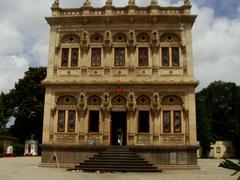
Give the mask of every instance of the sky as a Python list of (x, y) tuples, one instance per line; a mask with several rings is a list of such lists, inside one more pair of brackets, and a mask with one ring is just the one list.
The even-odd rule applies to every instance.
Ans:
[[(193, 27), (193, 54), (195, 78), (200, 81), (197, 91), (201, 90), (214, 81), (218, 80), (234, 82), (240, 86), (239, 70), (240, 71), (240, 0), (194, 0), (192, 3), (192, 14), (198, 15), (197, 19)], [(34, 0), (0, 0), (0, 86), (0, 90), (6, 93), (13, 88), (18, 79), (23, 77), (29, 66), (47, 66), (49, 35), (49, 26), (43, 17), (51, 16), (50, 7), (54, 0), (42, 0), (38, 1)], [(82, 6), (84, 0), (60, 0), (60, 6), (64, 8), (68, 8), (72, 7), (76, 8)], [(181, 5), (184, 0), (158, 0), (159, 6), (172, 6)], [(129, 0), (113, 0), (114, 6), (126, 6)], [(99, 8), (105, 4), (105, 0), (92, 0), (92, 5)], [(140, 6), (148, 6), (151, 0), (136, 0), (136, 4)]]

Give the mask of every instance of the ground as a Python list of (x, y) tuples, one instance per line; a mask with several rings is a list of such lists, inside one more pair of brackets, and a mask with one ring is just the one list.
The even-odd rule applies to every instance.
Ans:
[(122, 180), (126, 179), (129, 180), (187, 180), (236, 180), (238, 176), (229, 176), (234, 172), (227, 169), (219, 168), (218, 165), (221, 160), (211, 159), (200, 159), (199, 164), (202, 170), (174, 170), (164, 171), (161, 173), (95, 173), (73, 172), (69, 172), (64, 169), (50, 168), (46, 168), (38, 167), (40, 161), (40, 157), (22, 157), (18, 158), (0, 158), (0, 179), (3, 180), (51, 180), (64, 180), (68, 179), (75, 180), (82, 180), (80, 179), (89, 180), (109, 180), (107, 179)]

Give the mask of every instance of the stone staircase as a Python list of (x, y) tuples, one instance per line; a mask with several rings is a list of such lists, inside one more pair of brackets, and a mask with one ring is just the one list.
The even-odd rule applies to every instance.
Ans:
[(130, 151), (127, 147), (115, 146), (117, 147), (110, 147), (101, 152), (100, 152), (87, 160), (84, 161), (84, 163), (81, 163), (74, 168), (68, 170), (80, 170), (88, 172), (97, 172), (95, 171), (104, 172), (160, 172), (162, 171), (158, 169), (147, 161), (145, 160), (135, 153)]

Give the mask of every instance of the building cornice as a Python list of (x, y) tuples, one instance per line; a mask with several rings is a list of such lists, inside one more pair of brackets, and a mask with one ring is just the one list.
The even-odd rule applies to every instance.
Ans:
[(167, 80), (157, 81), (116, 81), (93, 81), (94, 80), (88, 81), (83, 81), (59, 80), (49, 80), (45, 79), (47, 80), (42, 81), (42, 83), (45, 87), (54, 86), (60, 86), (62, 85), (67, 86), (65, 85), (72, 86), (96, 86), (103, 85), (101, 86), (118, 85), (130, 85), (137, 86), (135, 85), (144, 86), (146, 85), (151, 86), (191, 86), (196, 87), (199, 83), (199, 81), (195, 80), (175, 80), (169, 81)]
[(186, 23), (192, 26), (197, 16), (195, 15), (191, 15), (190, 12), (191, 6), (184, 5), (179, 7), (164, 7), (153, 5), (146, 7), (139, 7), (135, 5), (128, 5), (130, 6), (123, 7), (105, 6), (101, 8), (96, 8), (89, 6), (84, 6), (80, 8), (64, 9), (60, 8), (52, 8), (53, 13), (52, 17), (46, 17), (47, 22), (51, 26), (69, 24), (73, 24), (89, 25), (91, 24), (98, 25), (109, 24), (107, 25), (116, 24), (132, 24), (145, 23), (153, 24), (170, 23), (170, 24), (175, 23)]

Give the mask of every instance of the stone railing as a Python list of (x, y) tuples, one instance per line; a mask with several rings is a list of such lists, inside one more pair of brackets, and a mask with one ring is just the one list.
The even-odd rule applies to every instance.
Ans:
[(129, 14), (134, 15), (151, 15), (155, 14), (162, 15), (180, 15), (184, 14), (186, 15), (190, 14), (189, 8), (184, 6), (178, 7), (162, 7), (158, 6), (154, 8), (150, 6), (151, 7), (137, 7), (137, 6), (130, 10), (129, 6), (126, 7), (117, 7), (119, 8), (113, 7), (109, 7), (107, 10), (105, 7), (101, 8), (96, 8), (90, 7), (86, 8), (84, 7), (76, 9), (65, 9), (57, 8), (53, 9), (54, 13), (55, 11), (54, 16), (79, 16), (84, 15), (89, 16), (93, 16), (106, 15), (104, 14), (111, 15), (125, 15)]

